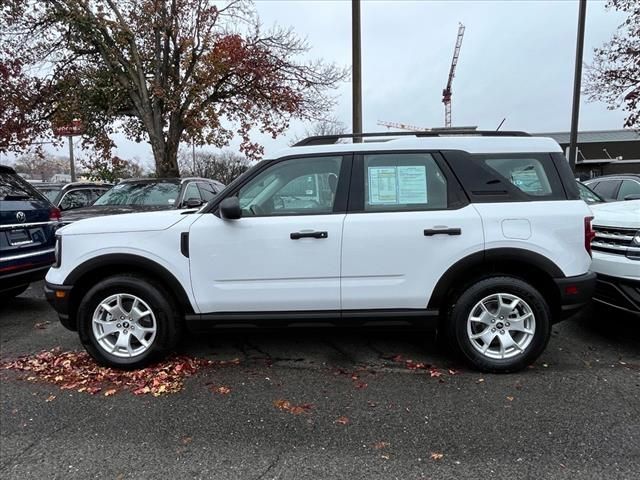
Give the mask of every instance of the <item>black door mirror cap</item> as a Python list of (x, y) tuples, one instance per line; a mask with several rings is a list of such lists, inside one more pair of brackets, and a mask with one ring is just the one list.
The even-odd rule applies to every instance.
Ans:
[(200, 199), (194, 197), (186, 200), (183, 204), (184, 208), (197, 208), (201, 206), (204, 202)]
[(226, 198), (220, 202), (219, 209), (221, 217), (226, 220), (236, 220), (242, 218), (242, 210), (240, 206), (238, 197), (234, 196)]

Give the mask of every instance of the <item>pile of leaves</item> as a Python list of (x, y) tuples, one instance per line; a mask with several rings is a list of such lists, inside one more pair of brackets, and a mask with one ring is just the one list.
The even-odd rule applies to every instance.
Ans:
[(28, 373), (27, 381), (52, 383), (64, 390), (73, 390), (94, 395), (102, 391), (106, 397), (121, 391), (129, 391), (135, 395), (151, 394), (155, 396), (179, 392), (183, 387), (185, 378), (193, 375), (201, 368), (214, 365), (237, 364), (239, 360), (217, 362), (185, 356), (175, 356), (164, 361), (136, 371), (124, 371), (98, 366), (86, 352), (64, 351), (58, 348), (32, 355), (24, 356), (12, 361), (3, 362), (0, 367), (6, 370), (16, 370)]

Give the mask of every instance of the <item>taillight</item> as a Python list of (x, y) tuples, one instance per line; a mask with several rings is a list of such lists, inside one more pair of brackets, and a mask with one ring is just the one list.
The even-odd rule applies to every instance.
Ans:
[(61, 212), (59, 208), (55, 207), (54, 207), (50, 209), (49, 216), (49, 220), (52, 221), (60, 221), (61, 219)]
[(592, 227), (591, 223), (594, 217), (590, 216), (584, 218), (584, 243), (585, 249), (590, 256), (592, 255), (591, 243), (594, 238), (596, 234)]

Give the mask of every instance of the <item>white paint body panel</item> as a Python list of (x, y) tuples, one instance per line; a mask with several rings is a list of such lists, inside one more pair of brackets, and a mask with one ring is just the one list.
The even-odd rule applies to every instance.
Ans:
[[(558, 266), (566, 276), (582, 275), (588, 271), (591, 259), (584, 246), (584, 218), (592, 215), (589, 207), (581, 200), (546, 201), (474, 204), (482, 219), (485, 233), (485, 246), (487, 250), (498, 248), (517, 248), (534, 252), (546, 257)], [(531, 229), (529, 239), (506, 238), (502, 228), (504, 220), (521, 217), (525, 214)]]
[[(430, 296), (437, 282), (447, 269), (460, 259), (483, 249), (484, 241), (480, 217), (472, 205), (458, 210), (410, 212), (388, 212), (349, 214), (345, 219), (342, 258), (342, 309), (426, 308)], [(461, 228), (461, 235), (452, 236), (444, 235), (424, 236), (424, 229), (445, 228)]]
[[(252, 217), (228, 221), (211, 214), (201, 216), (190, 228), (191, 279), (199, 310), (205, 312), (335, 310), (340, 310), (340, 254), (344, 214), (299, 216), (263, 217)], [(307, 238), (292, 240), (289, 234), (307, 230), (328, 231), (328, 238), (321, 239)]]

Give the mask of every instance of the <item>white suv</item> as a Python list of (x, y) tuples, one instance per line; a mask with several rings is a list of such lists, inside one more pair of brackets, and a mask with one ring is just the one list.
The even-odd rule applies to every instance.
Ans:
[(557, 142), (517, 132), (476, 132), (445, 130), (410, 134), (365, 134), (363, 143), (335, 143), (344, 136), (312, 137), (254, 166), (198, 211), (172, 211), (121, 215), (81, 221), (59, 230), (56, 263), (47, 276), (46, 293), (67, 329), (77, 330), (86, 349), (101, 364), (125, 368), (139, 367), (172, 349), (183, 329), (198, 330), (221, 324), (286, 324), (295, 321), (365, 324), (390, 319), (433, 325), (478, 369), (498, 372), (518, 370), (532, 363), (546, 347), (552, 325), (590, 299), (596, 276), (590, 272), (591, 211), (579, 197), (575, 181)]
[(600, 303), (640, 316), (640, 200), (630, 200), (620, 202), (604, 203), (592, 206), (595, 218), (594, 223), (595, 236), (592, 245), (594, 255), (592, 269), (598, 276), (594, 300)]

